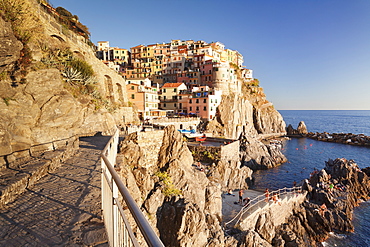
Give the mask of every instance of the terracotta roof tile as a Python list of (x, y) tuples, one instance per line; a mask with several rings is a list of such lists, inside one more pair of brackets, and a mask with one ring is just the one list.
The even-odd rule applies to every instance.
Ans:
[(178, 87), (182, 84), (184, 83), (165, 83), (162, 88), (174, 88)]

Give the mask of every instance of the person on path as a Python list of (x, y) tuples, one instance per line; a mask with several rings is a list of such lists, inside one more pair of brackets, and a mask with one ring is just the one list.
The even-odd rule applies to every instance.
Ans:
[(244, 205), (245, 206), (247, 206), (249, 204), (250, 200), (250, 199), (251, 198), (247, 197), (243, 199)]
[(266, 197), (265, 201), (268, 202), (269, 200), (269, 191), (267, 187), (265, 190), (265, 197)]
[(242, 204), (243, 200), (243, 194), (244, 192), (242, 188), (240, 191), (239, 189), (239, 203)]

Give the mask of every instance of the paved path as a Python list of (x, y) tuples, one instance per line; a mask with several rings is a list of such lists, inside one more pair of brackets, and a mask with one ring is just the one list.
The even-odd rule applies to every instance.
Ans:
[[(232, 195), (223, 194), (222, 197), (222, 207), (223, 223), (227, 222), (234, 218), (240, 211), (242, 209), (242, 205), (238, 203), (239, 198), (238, 194), (239, 190), (234, 190), (236, 191), (233, 191)], [(262, 195), (265, 193), (263, 191), (251, 189), (247, 189), (249, 190), (244, 190), (243, 197), (244, 198), (248, 197), (252, 200), (258, 196)]]
[(88, 137), (80, 138), (80, 150), (76, 155), (65, 162), (60, 168), (41, 179), (30, 189), (17, 198), (15, 202), (8, 204), (5, 209), (0, 210), (0, 246), (108, 246), (104, 225), (101, 218), (100, 178), (100, 162), (99, 158), (101, 151), (108, 141), (110, 137), (104, 136)]

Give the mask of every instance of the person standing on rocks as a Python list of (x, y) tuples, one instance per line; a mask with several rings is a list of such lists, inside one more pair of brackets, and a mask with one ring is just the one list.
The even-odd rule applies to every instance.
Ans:
[(244, 192), (242, 188), (240, 191), (239, 189), (239, 204), (242, 204), (243, 200), (243, 194)]
[(267, 187), (265, 190), (265, 197), (266, 197), (265, 201), (268, 202), (269, 200), (269, 191)]

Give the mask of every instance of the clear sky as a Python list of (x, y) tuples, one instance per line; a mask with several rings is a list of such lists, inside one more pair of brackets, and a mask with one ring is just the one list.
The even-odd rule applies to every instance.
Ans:
[(120, 0), (91, 0), (87, 1), (65, 0), (49, 0), (54, 7), (62, 6), (79, 17), (81, 22), (87, 26), (92, 34), (91, 39), (95, 44), (99, 41), (109, 41), (111, 46), (128, 49), (139, 44), (147, 45), (155, 43), (169, 42), (173, 39), (191, 40), (203, 40), (207, 42), (220, 41), (228, 48), (239, 51), (244, 57), (244, 66), (254, 71), (254, 77), (260, 80), (260, 84), (264, 89), (268, 100), (274, 103), (276, 109), (317, 109), (370, 110), (370, 0), (364, 0), (233, 0), (188, 0), (184, 1), (174, 0), (138, 0), (134, 1)]

